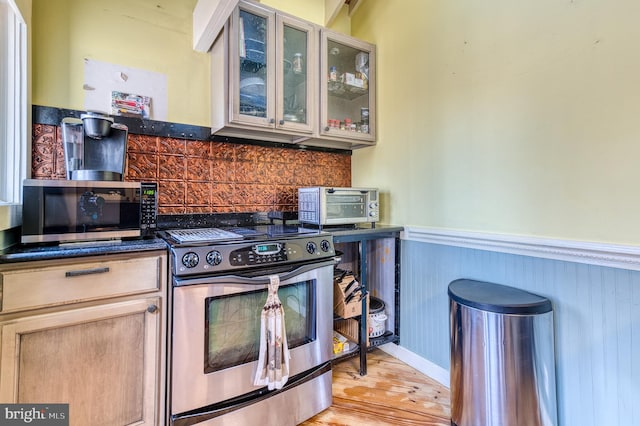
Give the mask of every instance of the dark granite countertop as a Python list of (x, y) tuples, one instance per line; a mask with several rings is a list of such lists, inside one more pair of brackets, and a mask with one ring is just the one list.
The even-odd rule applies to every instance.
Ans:
[(10, 247), (0, 251), (0, 263), (7, 263), (57, 259), (61, 258), (80, 257), (96, 255), (111, 254), (159, 250), (167, 250), (167, 245), (164, 240), (157, 238), (151, 239), (141, 239), (114, 241), (76, 243), (60, 245), (56, 244), (22, 244)]
[(404, 230), (403, 226), (376, 224), (374, 228), (369, 224), (355, 224), (357, 225), (337, 226), (327, 226), (323, 227), (323, 231), (330, 232), (333, 236), (335, 240), (343, 240), (348, 238), (359, 239), (374, 239), (394, 236)]
[[(74, 243), (61, 245), (55, 244), (20, 244), (0, 251), (0, 264), (16, 262), (22, 262), (86, 256), (167, 249), (167, 244), (162, 238), (136, 239), (117, 241)], [(264, 213), (232, 213), (228, 214), (202, 214), (158, 215), (158, 228), (162, 230), (172, 229), (220, 227), (222, 228), (234, 226), (244, 227), (269, 224), (276, 220), (288, 221), (292, 224), (297, 223), (293, 218), (295, 214), (276, 215)], [(332, 234), (336, 242), (342, 242), (393, 237), (397, 237), (404, 228), (400, 226), (377, 224), (373, 227), (369, 224), (357, 224), (355, 225), (325, 226), (322, 230)], [(310, 225), (303, 225), (305, 227), (317, 229)]]
[[(166, 242), (160, 238), (134, 239), (63, 244), (50, 243), (46, 244), (20, 244), (0, 250), (0, 264), (76, 257), (156, 250), (165, 250), (169, 247)], [(158, 229), (174, 229), (206, 227), (245, 226), (268, 220), (266, 214), (249, 213), (243, 214), (233, 213), (235, 214), (202, 214), (158, 215)]]

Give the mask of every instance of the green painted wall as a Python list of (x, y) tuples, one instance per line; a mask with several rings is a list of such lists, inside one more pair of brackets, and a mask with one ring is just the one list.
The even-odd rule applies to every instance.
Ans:
[(261, 3), (275, 9), (280, 10), (297, 17), (320, 25), (324, 25), (324, 0), (308, 0), (304, 1), (290, 0), (263, 0)]
[[(587, 2), (544, 0), (524, 5), (502, 0), (483, 1), (365, 0), (350, 22), (343, 12), (336, 28), (378, 45), (378, 146), (356, 151), (353, 158), (353, 185), (379, 186), (384, 192), (383, 221), (388, 223), (607, 242), (636, 244), (640, 236), (640, 201), (635, 183), (640, 182), (639, 145), (640, 86), (635, 83), (640, 70), (640, 57), (634, 43), (640, 35), (635, 19), (640, 9), (634, 1)], [(168, 75), (169, 121), (209, 126), (209, 55), (192, 51), (191, 14), (197, 0), (112, 0), (33, 0), (33, 104), (83, 109), (84, 95), (82, 89), (84, 57)], [(320, 24), (324, 19), (323, 0), (304, 1), (268, 0), (265, 4)]]
[(192, 12), (197, 0), (55, 0), (33, 0), (32, 22), (33, 26), (33, 95), (32, 100), (34, 104), (84, 110), (84, 92), (82, 88), (84, 75), (84, 58), (165, 74), (167, 78), (168, 104), (168, 121), (206, 126), (210, 125), (210, 66), (208, 54), (192, 50)]
[[(192, 12), (198, 0), (32, 0), (33, 54), (32, 100), (33, 104), (84, 110), (84, 58), (167, 75), (168, 108), (167, 121), (206, 126), (210, 126), (210, 63), (208, 54), (194, 51), (192, 47)], [(324, 0), (269, 0), (262, 3), (319, 24), (324, 23)], [(343, 14), (334, 25), (340, 29), (348, 29), (348, 18)]]
[(599, 2), (542, 0), (533, 2), (466, 0), (455, 1), (437, 0), (366, 0), (351, 21), (352, 34), (378, 45), (378, 143), (375, 148), (359, 150), (353, 156), (353, 185), (379, 186), (385, 193), (384, 222), (397, 224), (618, 243), (638, 244), (640, 237), (640, 84), (640, 57), (638, 51), (640, 3), (630, 0)]

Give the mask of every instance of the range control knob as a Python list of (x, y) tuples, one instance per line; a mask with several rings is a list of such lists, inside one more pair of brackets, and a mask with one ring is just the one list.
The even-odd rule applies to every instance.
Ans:
[(182, 263), (185, 267), (190, 268), (196, 267), (199, 262), (199, 258), (197, 254), (193, 252), (188, 252), (182, 256)]
[(222, 261), (222, 256), (220, 252), (216, 250), (209, 252), (206, 257), (206, 260), (208, 264), (214, 266), (219, 265)]
[(328, 240), (322, 240), (321, 243), (321, 248), (323, 252), (327, 252), (330, 250), (331, 246), (331, 245)]
[(376, 208), (378, 207), (378, 203), (376, 202), (370, 202), (369, 207), (372, 208)]
[(308, 242), (306, 246), (306, 249), (308, 253), (313, 254), (316, 252), (317, 247), (315, 243), (313, 242)]

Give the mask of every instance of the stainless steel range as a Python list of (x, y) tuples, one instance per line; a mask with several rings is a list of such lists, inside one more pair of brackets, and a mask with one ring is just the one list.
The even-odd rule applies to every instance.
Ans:
[[(163, 236), (170, 244), (170, 259), (172, 278), (172, 331), (170, 373), (170, 416), (172, 425), (296, 425), (331, 405), (332, 282), (335, 253), (331, 234), (281, 224), (255, 227), (220, 229), (214, 228), (167, 231)], [(270, 280), (279, 280), (278, 296), (284, 310), (286, 334), (290, 355), (288, 380), (282, 388), (270, 390), (265, 386), (254, 386), (260, 349), (261, 313), (266, 302)]]

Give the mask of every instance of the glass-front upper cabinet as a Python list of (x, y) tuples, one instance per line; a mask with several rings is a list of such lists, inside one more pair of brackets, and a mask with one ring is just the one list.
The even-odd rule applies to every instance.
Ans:
[(310, 133), (314, 130), (317, 119), (315, 111), (317, 100), (316, 92), (317, 86), (314, 82), (317, 78), (317, 50), (315, 46), (317, 30), (310, 23), (298, 20), (292, 17), (278, 14), (276, 18), (277, 24), (278, 46), (276, 63), (278, 64), (276, 82), (280, 84), (277, 88), (277, 106), (276, 110), (278, 115), (277, 127), (305, 133)]
[(230, 67), (229, 72), (229, 92), (231, 112), (231, 122), (262, 127), (273, 127), (275, 120), (275, 105), (273, 101), (275, 94), (275, 58), (274, 54), (275, 32), (275, 13), (249, 4), (243, 4), (234, 10), (231, 21), (229, 44)]
[(217, 136), (345, 149), (361, 148), (375, 144), (375, 46), (343, 34), (335, 32), (253, 1), (240, 0), (211, 47), (211, 133)]
[(320, 135), (329, 138), (354, 139), (365, 142), (375, 142), (375, 46), (348, 36), (323, 29), (321, 39), (321, 98)]
[(234, 12), (231, 22), (230, 50), (231, 64), (229, 75), (229, 85), (231, 105), (231, 123), (267, 128), (272, 128), (299, 133), (311, 133), (314, 128), (314, 117), (316, 97), (312, 86), (317, 62), (314, 57), (315, 29), (312, 24), (283, 15), (250, 3), (241, 2)]

